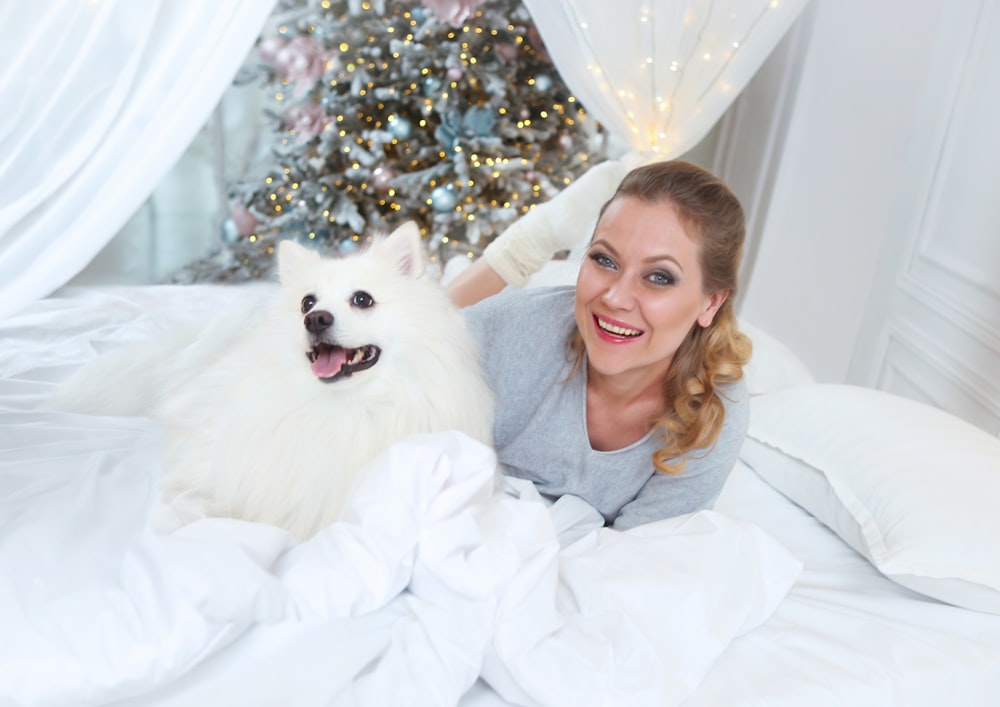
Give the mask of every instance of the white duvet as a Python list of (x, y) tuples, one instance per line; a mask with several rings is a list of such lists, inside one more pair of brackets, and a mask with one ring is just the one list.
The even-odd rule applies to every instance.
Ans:
[[(603, 529), (595, 510), (571, 497), (548, 507), (527, 483), (495, 483), (493, 451), (458, 433), (415, 436), (392, 448), (368, 467), (343, 519), (302, 544), (276, 528), (230, 519), (194, 518), (182, 507), (161, 507), (157, 494), (156, 428), (146, 419), (98, 418), (35, 410), (52, 385), (99, 349), (143, 336), (163, 306), (196, 310), (228, 295), (206, 288), (148, 289), (44, 302), (0, 326), (0, 705), (192, 704), (237, 705), (472, 705), (487, 685), (512, 704), (670, 706), (691, 693), (734, 638), (761, 625), (782, 601), (802, 567), (799, 561), (757, 526), (709, 510), (623, 532)], [(316, 647), (307, 657), (290, 647)]]

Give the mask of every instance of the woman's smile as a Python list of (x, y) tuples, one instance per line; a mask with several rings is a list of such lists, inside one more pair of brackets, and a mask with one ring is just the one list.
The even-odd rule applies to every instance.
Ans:
[(614, 343), (626, 343), (635, 340), (643, 334), (643, 330), (634, 328), (623, 322), (596, 314), (594, 314), (593, 318), (598, 336), (607, 341)]

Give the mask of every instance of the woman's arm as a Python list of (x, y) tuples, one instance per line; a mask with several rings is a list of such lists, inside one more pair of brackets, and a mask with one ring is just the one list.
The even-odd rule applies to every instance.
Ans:
[(465, 307), (500, 292), (507, 284), (496, 272), (484, 258), (479, 258), (456, 276), (446, 288), (448, 295), (455, 304), (460, 307)]
[(550, 201), (536, 206), (520, 217), (486, 247), (482, 256), (454, 279), (447, 289), (452, 301), (461, 306), (467, 306), (498, 292), (508, 284), (523, 288), (531, 275), (536, 272), (558, 251), (572, 248), (590, 235), (602, 205), (613, 193), (635, 158), (605, 161), (591, 168)]

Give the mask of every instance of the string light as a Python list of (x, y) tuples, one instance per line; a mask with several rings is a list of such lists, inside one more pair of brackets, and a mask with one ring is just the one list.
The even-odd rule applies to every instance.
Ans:
[[(303, 36), (333, 52), (320, 58), (321, 75), (314, 85), (297, 78), (276, 79), (269, 97), (278, 105), (276, 118), (295, 115), (289, 106), (312, 118), (288, 118), (274, 142), (283, 162), (281, 175), (262, 179), (261, 207), (250, 207), (262, 222), (241, 242), (255, 244), (256, 250), (242, 252), (233, 261), (260, 272), (261, 253), (272, 253), (282, 229), (323, 249), (343, 238), (357, 244), (357, 237), (344, 231), (364, 231), (368, 224), (392, 228), (398, 218), (415, 218), (430, 246), (454, 245), (451, 256), (471, 258), (513, 218), (549, 197), (586, 167), (588, 134), (578, 133), (586, 114), (562, 83), (549, 91), (549, 78), (558, 76), (548, 59), (543, 60), (527, 38), (527, 28), (514, 21), (495, 22), (516, 0), (503, 0), (477, 9), (459, 29), (436, 23), (429, 9), (363, 0), (348, 11), (345, 3), (302, 1), (302, 13), (278, 27), (284, 42)], [(434, 210), (430, 192), (442, 184), (455, 191), (445, 211)], [(387, 120), (393, 113), (405, 119), (407, 129), (396, 129)], [(315, 64), (301, 63), (295, 71), (312, 71)], [(431, 90), (424, 83), (433, 76), (441, 82)], [(490, 112), (473, 115), (469, 107), (488, 108)], [(377, 179), (375, 168), (386, 169)]]

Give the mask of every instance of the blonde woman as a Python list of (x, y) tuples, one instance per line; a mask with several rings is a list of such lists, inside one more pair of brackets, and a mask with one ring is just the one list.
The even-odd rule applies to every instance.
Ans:
[(752, 349), (749, 340), (738, 331), (732, 305), (745, 231), (744, 213), (737, 199), (716, 176), (688, 162), (673, 160), (644, 165), (629, 172), (601, 210), (574, 286), (521, 289), (510, 286), (494, 296), (484, 296), (506, 284), (483, 258), (451, 286), (453, 299), (467, 305), (473, 280), (477, 302), (466, 309), (467, 321), (480, 344), (487, 372), (498, 399), (494, 438), (504, 473), (532, 481), (544, 496), (576, 495), (594, 506), (612, 527), (624, 528), (711, 507), (735, 463), (748, 426), (748, 399), (742, 371)]

